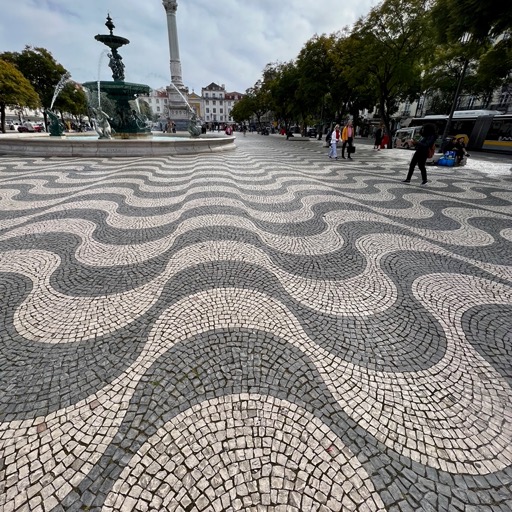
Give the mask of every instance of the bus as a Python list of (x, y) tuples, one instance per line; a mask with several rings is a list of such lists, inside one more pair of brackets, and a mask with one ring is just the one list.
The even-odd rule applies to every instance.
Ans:
[[(512, 154), (512, 114), (504, 114), (498, 111), (486, 110), (469, 110), (467, 111), (458, 111), (454, 112), (450, 126), (448, 137), (453, 137), (457, 135), (465, 135), (468, 137), (467, 150), (477, 150)], [(428, 115), (421, 118), (415, 118), (411, 120), (409, 127), (421, 126), (427, 123), (432, 123), (436, 125), (440, 137), (444, 131), (448, 117), (447, 115)]]

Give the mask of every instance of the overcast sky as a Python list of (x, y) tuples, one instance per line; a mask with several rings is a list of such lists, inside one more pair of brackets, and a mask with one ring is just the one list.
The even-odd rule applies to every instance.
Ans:
[[(199, 93), (203, 87), (213, 82), (225, 85), (228, 91), (244, 92), (258, 80), (267, 62), (287, 62), (296, 57), (306, 41), (316, 34), (329, 34), (352, 24), (377, 4), (376, 0), (343, 1), (295, 0), (178, 0), (177, 23), (184, 85)], [(0, 20), (0, 51), (22, 51), (26, 45), (43, 47), (50, 51), (56, 60), (70, 71), (73, 79), (78, 82), (112, 79), (104, 45), (94, 39), (94, 35), (109, 33), (104, 24), (109, 11), (115, 25), (114, 34), (130, 39), (130, 44), (118, 50), (124, 61), (126, 81), (146, 84), (156, 89), (170, 83), (169, 50), (166, 15), (161, 0), (0, 0), (2, 6)]]

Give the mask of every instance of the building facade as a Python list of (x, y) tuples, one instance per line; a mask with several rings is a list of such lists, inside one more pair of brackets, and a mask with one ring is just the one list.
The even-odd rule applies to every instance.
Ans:
[(139, 99), (145, 101), (150, 107), (152, 111), (153, 115), (153, 120), (156, 121), (160, 119), (167, 119), (169, 116), (169, 100), (167, 90), (164, 88), (159, 88), (161, 89), (151, 90), (149, 95), (143, 95), (139, 96)]
[[(211, 84), (203, 88), (200, 95), (194, 92), (187, 94), (188, 105), (200, 120), (207, 123), (220, 123), (225, 124), (234, 122), (231, 113), (234, 105), (245, 96), (237, 91), (230, 92), (226, 91), (224, 83), (220, 86), (213, 82)], [(140, 100), (145, 101), (150, 107), (153, 114), (153, 121), (167, 122), (169, 120), (174, 120), (173, 104), (170, 97), (168, 87), (163, 87), (151, 91), (149, 95), (143, 95), (139, 96)]]
[(227, 92), (224, 84), (219, 85), (213, 82), (201, 89), (202, 104), (201, 117), (205, 122), (224, 123), (233, 123), (233, 119), (231, 115), (232, 110), (237, 101), (243, 98), (243, 94), (238, 92)]

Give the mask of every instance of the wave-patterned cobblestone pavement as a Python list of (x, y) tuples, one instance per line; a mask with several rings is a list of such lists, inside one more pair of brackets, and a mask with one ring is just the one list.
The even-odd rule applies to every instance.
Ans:
[(317, 142), (300, 143), (248, 134), (230, 154), (143, 159), (0, 159), (0, 510), (10, 511), (351, 511), (511, 511), (512, 502), (512, 180), (510, 175), (488, 176), (469, 170), (434, 170), (428, 188), (402, 184), (406, 163), (385, 152), (377, 153), (361, 145), (355, 162), (332, 162)]

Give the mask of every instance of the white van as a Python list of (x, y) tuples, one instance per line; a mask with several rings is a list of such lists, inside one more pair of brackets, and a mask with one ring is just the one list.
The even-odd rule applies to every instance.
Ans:
[(393, 147), (397, 148), (412, 149), (415, 147), (408, 142), (412, 139), (418, 140), (420, 138), (420, 134), (421, 126), (416, 127), (404, 128), (397, 130), (395, 134)]

